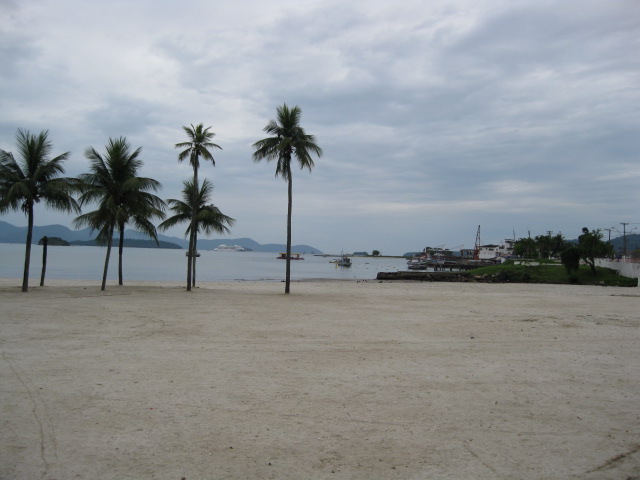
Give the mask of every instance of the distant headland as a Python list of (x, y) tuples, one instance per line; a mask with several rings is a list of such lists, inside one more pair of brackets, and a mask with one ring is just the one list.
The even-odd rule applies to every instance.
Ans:
[[(97, 246), (95, 239), (96, 232), (89, 229), (74, 230), (62, 225), (33, 226), (33, 243), (37, 244), (43, 236), (57, 237), (73, 245)], [(125, 230), (125, 247), (142, 248), (151, 248), (186, 249), (188, 245), (188, 239), (158, 234), (159, 245), (147, 236), (134, 230)], [(227, 238), (223, 239), (198, 239), (198, 250), (212, 250), (222, 244), (232, 244), (242, 246), (248, 251), (265, 252), (281, 252), (286, 250), (286, 244), (261, 244), (250, 238)], [(27, 227), (18, 227), (0, 220), (0, 243), (25, 243)], [(317, 254), (322, 254), (323, 252), (312, 246), (302, 244), (300, 245), (292, 245), (292, 250), (300, 253)], [(114, 238), (114, 244), (117, 244), (117, 238)]]

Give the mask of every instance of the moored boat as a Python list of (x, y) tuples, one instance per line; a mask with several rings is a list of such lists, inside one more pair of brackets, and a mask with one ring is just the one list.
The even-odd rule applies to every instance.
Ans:
[[(300, 253), (293, 253), (293, 251), (290, 255), (290, 260), (304, 260)], [(280, 252), (278, 257), (275, 258), (280, 259), (285, 259), (286, 261), (287, 256), (286, 252)]]
[(339, 259), (336, 262), (338, 266), (346, 267), (350, 267), (351, 265), (351, 259), (346, 255), (341, 255), (343, 256)]
[(428, 269), (429, 265), (428, 261), (420, 259), (412, 259), (407, 262), (407, 268), (411, 270), (423, 270)]

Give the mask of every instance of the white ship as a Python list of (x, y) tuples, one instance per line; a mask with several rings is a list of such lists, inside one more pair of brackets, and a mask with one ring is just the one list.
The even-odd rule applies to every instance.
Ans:
[(247, 249), (239, 245), (230, 245), (220, 244), (220, 245), (213, 249), (213, 251), (247, 251)]

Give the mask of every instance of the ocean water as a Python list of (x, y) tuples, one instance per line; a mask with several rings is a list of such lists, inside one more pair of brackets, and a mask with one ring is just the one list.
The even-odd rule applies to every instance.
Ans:
[[(279, 281), (285, 278), (285, 261), (277, 259), (277, 253), (253, 252), (225, 252), (201, 251), (201, 256), (197, 260), (197, 281)], [(339, 267), (330, 262), (331, 257), (322, 257), (306, 254), (304, 260), (291, 262), (291, 280), (318, 279), (375, 279), (379, 271), (406, 271), (406, 259), (388, 258), (352, 257), (352, 267)], [(124, 281), (162, 281), (175, 282), (186, 281), (187, 259), (184, 250), (132, 248), (125, 248), (123, 258)], [(92, 279), (101, 280), (106, 252), (106, 248), (79, 246), (62, 247), (58, 246), (48, 246), (46, 279)], [(0, 244), (0, 278), (22, 278), (25, 245), (20, 244)], [(42, 266), (42, 246), (32, 245), (30, 278), (39, 278)], [(108, 276), (109, 281), (117, 280), (117, 248), (112, 248)]]

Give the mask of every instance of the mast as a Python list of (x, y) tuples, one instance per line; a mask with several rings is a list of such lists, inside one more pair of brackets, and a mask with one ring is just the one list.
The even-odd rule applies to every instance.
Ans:
[(480, 225), (479, 225), (477, 230), (477, 234), (475, 244), (473, 256), (474, 261), (479, 259), (480, 244), (481, 246), (480, 235)]

